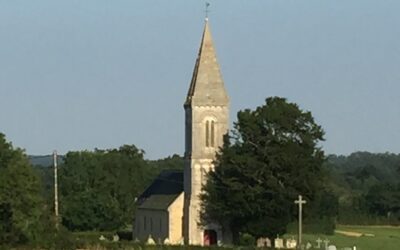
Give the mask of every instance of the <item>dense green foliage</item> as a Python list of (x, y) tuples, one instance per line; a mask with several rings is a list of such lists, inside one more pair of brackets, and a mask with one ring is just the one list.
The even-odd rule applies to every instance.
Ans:
[(147, 162), (151, 168), (157, 172), (157, 173), (162, 171), (163, 170), (170, 169), (183, 170), (184, 166), (184, 158), (176, 154), (169, 156), (169, 157), (157, 160), (147, 160)]
[(123, 227), (132, 223), (135, 206), (135, 199), (151, 180), (153, 177), (143, 157), (143, 152), (134, 146), (125, 145), (118, 149), (75, 152), (69, 152), (65, 157), (65, 162), (60, 169), (60, 187), (62, 222), (69, 230), (113, 230)]
[(325, 165), (330, 172), (329, 184), (334, 193), (339, 197), (339, 223), (348, 224), (400, 224), (400, 154), (391, 154), (387, 153), (381, 154), (374, 154), (366, 152), (357, 152), (347, 156), (337, 156), (333, 155), (329, 156)]
[(311, 113), (300, 110), (296, 104), (288, 103), (285, 99), (276, 97), (267, 99), (265, 105), (258, 107), (254, 110), (246, 110), (238, 112), (238, 119), (230, 136), (226, 136), (224, 145), (217, 157), (215, 171), (209, 173), (209, 179), (204, 188), (205, 192), (202, 196), (203, 204), (203, 221), (215, 221), (230, 228), (234, 233), (234, 238), (238, 239), (239, 232), (248, 233), (254, 236), (267, 236), (272, 237), (284, 233), (289, 222), (293, 220), (294, 210), (294, 201), (300, 193), (309, 201), (315, 201), (318, 193), (323, 187), (321, 182), (323, 173), (322, 166), (324, 159), (324, 153), (317, 145), (323, 138), (323, 129), (315, 123)]
[(133, 145), (124, 145), (118, 149), (72, 152), (67, 153), (64, 159), (64, 164), (61, 166), (59, 174), (60, 180), (60, 199), (62, 219), (63, 224), (69, 229), (75, 231), (98, 230), (114, 230), (126, 227), (131, 225), (134, 217), (135, 205), (136, 196), (138, 197), (162, 169), (171, 168), (183, 168), (183, 161), (181, 157), (177, 155), (156, 161), (146, 161), (143, 157), (144, 152)]
[[(163, 169), (183, 169), (183, 158), (177, 155), (157, 160), (143, 160), (144, 152), (138, 149), (133, 145), (126, 145), (116, 149), (87, 151), (69, 152), (64, 156), (60, 156), (59, 178), (61, 213), (63, 224), (69, 229), (74, 231), (85, 230), (112, 230), (130, 226), (134, 217), (135, 199)], [(52, 168), (48, 166), (51, 156), (30, 156), (31, 163), (42, 164), (34, 167), (37, 173), (42, 177), (43, 185), (42, 195), (46, 200), (50, 207), (53, 207), (54, 192), (53, 187), (54, 177)]]
[(35, 240), (40, 236), (38, 234), (41, 227), (40, 220), (42, 214), (43, 206), (42, 200), (40, 194), (40, 180), (35, 174), (28, 161), (27, 157), (21, 149), (15, 148), (10, 143), (6, 141), (4, 134), (0, 134), (0, 242), (5, 243), (22, 243)]
[[(29, 155), (28, 157), (31, 164), (31, 165), (36, 166), (41, 166), (46, 167), (53, 166), (53, 155)], [(59, 164), (62, 164), (63, 162), (63, 157), (62, 155), (58, 155), (57, 160)]]
[[(71, 152), (59, 157), (59, 193), (60, 211), (63, 224), (71, 231), (92, 230), (113, 230), (130, 226), (134, 217), (135, 199), (163, 169), (183, 169), (183, 158), (178, 155), (152, 161), (143, 159), (144, 152), (132, 145), (124, 145), (117, 149)], [(0, 246), (6, 244), (29, 244), (30, 247), (39, 246), (46, 249), (71, 249), (76, 245), (87, 244), (73, 237), (62, 225), (59, 230), (55, 230), (54, 209), (54, 172), (52, 166), (52, 156), (32, 156), (28, 158), (21, 149), (13, 149), (11, 144), (5, 141), (4, 135), (0, 134)], [(32, 168), (31, 163), (36, 163)]]

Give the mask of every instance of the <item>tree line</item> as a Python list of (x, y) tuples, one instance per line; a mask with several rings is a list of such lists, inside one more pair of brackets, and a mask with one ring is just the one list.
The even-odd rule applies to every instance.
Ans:
[(54, 214), (54, 180), (53, 169), (47, 156), (44, 162), (35, 157), (34, 162), (42, 162), (46, 165), (34, 165), (29, 162), (29, 158), (22, 149), (13, 147), (12, 143), (7, 141), (4, 134), (0, 133), (0, 246), (4, 244), (28, 244), (43, 247), (43, 243), (48, 243), (50, 248), (54, 246), (54, 242), (66, 235), (68, 231), (110, 231), (128, 228), (133, 222), (135, 207), (135, 200), (162, 170), (173, 168), (183, 169), (183, 159), (177, 155), (154, 161), (144, 159), (144, 151), (133, 145), (124, 145), (116, 149), (68, 152), (65, 156), (60, 156), (60, 162), (58, 174), (60, 215), (59, 221), (61, 225), (57, 231), (55, 227), (56, 221)]
[[(63, 158), (62, 163), (59, 167), (59, 200), (62, 225), (71, 231), (107, 231), (128, 228), (132, 225), (134, 217), (136, 199), (163, 169), (183, 169), (183, 159), (177, 155), (157, 160), (144, 160), (144, 150), (139, 149), (134, 145), (124, 145), (116, 149), (68, 152)], [(54, 193), (53, 188), (53, 171), (51, 167), (35, 166), (34, 168), (40, 171), (43, 179), (47, 185), (44, 189), (47, 199), (47, 203), (53, 208)]]
[(332, 191), (338, 196), (339, 200), (338, 222), (344, 224), (381, 224), (400, 225), (400, 154), (384, 153), (354, 152), (348, 156), (343, 156), (329, 155), (325, 164), (330, 173), (329, 185), (332, 187)]

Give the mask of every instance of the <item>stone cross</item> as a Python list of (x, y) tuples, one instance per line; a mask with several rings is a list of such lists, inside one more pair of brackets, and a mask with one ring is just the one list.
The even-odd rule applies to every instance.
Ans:
[(320, 249), (321, 247), (322, 240), (319, 238), (315, 241), (317, 242), (317, 247), (316, 248)]
[(328, 249), (328, 245), (330, 241), (327, 239), (326, 239), (323, 241), (325, 245), (325, 249)]
[(302, 199), (302, 197), (300, 194), (298, 197), (298, 200), (296, 200), (293, 202), (299, 206), (299, 215), (298, 232), (298, 248), (299, 250), (302, 242), (302, 208), (303, 204), (306, 204), (306, 201)]

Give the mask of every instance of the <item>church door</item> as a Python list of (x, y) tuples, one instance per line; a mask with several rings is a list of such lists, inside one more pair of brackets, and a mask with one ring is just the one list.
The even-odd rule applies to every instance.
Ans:
[(217, 234), (215, 230), (205, 230), (204, 233), (204, 246), (209, 246), (218, 244), (217, 243)]

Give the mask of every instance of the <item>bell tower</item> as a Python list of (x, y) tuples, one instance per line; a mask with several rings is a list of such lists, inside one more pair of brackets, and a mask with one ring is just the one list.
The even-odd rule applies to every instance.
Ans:
[(197, 245), (205, 245), (214, 243), (223, 239), (221, 226), (215, 225), (200, 225), (200, 217), (201, 201), (199, 197), (202, 191), (202, 185), (206, 183), (206, 173), (214, 168), (213, 162), (216, 153), (223, 143), (223, 136), (228, 132), (229, 112), (229, 99), (225, 89), (210, 31), (208, 19), (206, 18), (204, 29), (198, 54), (196, 61), (190, 86), (184, 105), (185, 113), (185, 155), (184, 178), (184, 212), (183, 231), (186, 244)]

